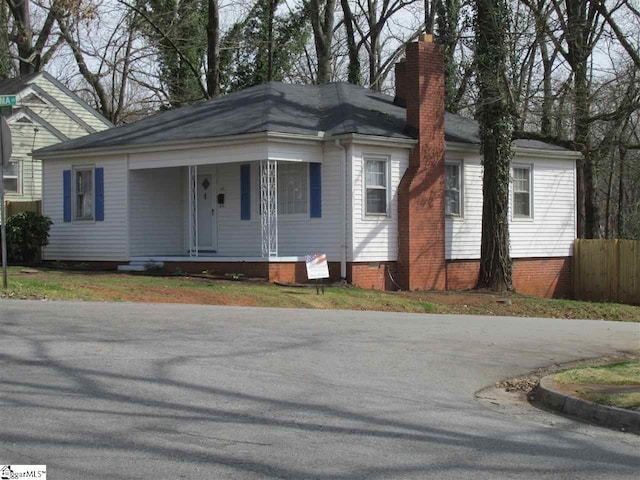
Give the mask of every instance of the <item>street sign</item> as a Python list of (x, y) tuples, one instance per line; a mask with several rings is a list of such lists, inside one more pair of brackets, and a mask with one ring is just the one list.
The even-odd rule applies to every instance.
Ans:
[(11, 131), (7, 122), (4, 117), (0, 117), (0, 164), (5, 166), (9, 164), (12, 152), (12, 144)]
[(14, 95), (0, 95), (0, 106), (16, 106), (16, 96)]

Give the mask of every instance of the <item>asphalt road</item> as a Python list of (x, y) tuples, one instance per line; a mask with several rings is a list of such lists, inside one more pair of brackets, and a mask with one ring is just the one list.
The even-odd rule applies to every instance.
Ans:
[(50, 479), (224, 479), (228, 478), (385, 479), (637, 478), (640, 470), (640, 438), (564, 421), (554, 426), (548, 421), (522, 418), (484, 407), (474, 399), (474, 392), (496, 380), (529, 371), (540, 366), (640, 347), (640, 324), (581, 321), (191, 306), (0, 301), (0, 463), (47, 464)]

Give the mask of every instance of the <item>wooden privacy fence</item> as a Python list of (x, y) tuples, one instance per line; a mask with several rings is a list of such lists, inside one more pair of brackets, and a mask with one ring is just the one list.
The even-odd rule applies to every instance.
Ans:
[(591, 240), (577, 239), (574, 245), (574, 290), (575, 298), (580, 300), (605, 301), (632, 304), (640, 304), (640, 241), (628, 240)]
[(6, 201), (7, 217), (11, 217), (13, 215), (24, 212), (28, 212), (41, 213), (42, 202), (40, 201), (16, 202)]

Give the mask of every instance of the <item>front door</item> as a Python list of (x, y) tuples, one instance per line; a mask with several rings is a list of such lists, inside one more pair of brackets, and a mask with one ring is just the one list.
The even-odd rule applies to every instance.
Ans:
[(197, 211), (198, 231), (198, 247), (200, 251), (215, 251), (217, 248), (217, 236), (216, 232), (215, 203), (214, 204), (215, 190), (214, 180), (212, 174), (199, 174), (197, 178), (197, 188), (198, 194), (197, 203), (198, 213)]

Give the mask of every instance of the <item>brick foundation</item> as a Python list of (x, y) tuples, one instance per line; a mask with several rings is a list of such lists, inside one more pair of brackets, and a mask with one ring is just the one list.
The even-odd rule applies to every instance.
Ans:
[[(573, 292), (572, 267), (572, 257), (554, 257), (552, 258), (530, 258), (513, 260), (513, 280), (515, 289), (519, 293), (546, 298), (570, 298)], [(447, 262), (447, 290), (469, 290), (475, 288), (478, 279), (479, 267), (479, 260), (456, 260)]]
[(394, 290), (396, 289), (389, 277), (388, 270), (394, 278), (397, 274), (397, 267), (396, 262), (365, 262), (361, 263), (347, 263), (347, 278), (348, 282), (360, 288), (379, 290)]
[(72, 270), (101, 271), (116, 271), (119, 265), (125, 265), (129, 263), (128, 261), (91, 261), (73, 260), (69, 261), (63, 260), (59, 261), (53, 260), (45, 260), (41, 263), (47, 267)]
[[(307, 282), (306, 266), (304, 262), (176, 262), (173, 261), (169, 262), (164, 262), (164, 270), (172, 274), (179, 269), (186, 273), (200, 273), (205, 270), (215, 274), (222, 274), (220, 275), (239, 273), (247, 277), (262, 278), (271, 282), (294, 283), (303, 283)], [(340, 279), (340, 264), (337, 262), (329, 262), (329, 272), (331, 281), (336, 281)]]

